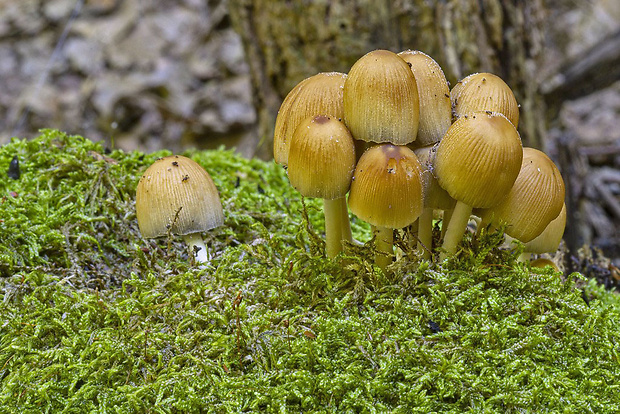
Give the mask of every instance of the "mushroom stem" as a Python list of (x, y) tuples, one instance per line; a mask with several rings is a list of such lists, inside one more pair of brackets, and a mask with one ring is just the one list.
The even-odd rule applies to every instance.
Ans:
[(422, 255), (423, 260), (431, 260), (432, 238), (432, 226), (433, 208), (424, 208), (422, 213), (418, 220), (418, 249)]
[(473, 208), (462, 202), (457, 200), (457, 202), (454, 209), (447, 228), (442, 247), (443, 250), (440, 255), (440, 260), (443, 260), (456, 252), (457, 245), (461, 240), (466, 230), (467, 224)]
[(526, 263), (530, 261), (531, 259), (532, 254), (529, 252), (522, 252), (517, 259), (517, 262)]
[(207, 248), (204, 242), (200, 233), (193, 233), (182, 236), (184, 240), (189, 246), (191, 255), (194, 255), (196, 262), (200, 263), (204, 263), (209, 262), (210, 259)]
[(375, 244), (377, 252), (375, 259), (375, 264), (383, 270), (390, 264), (392, 263), (393, 257), (393, 229), (389, 228), (376, 226), (374, 229), (375, 235)]
[(341, 204), (346, 201), (343, 196), (332, 200), (324, 199), (325, 233), (326, 231), (326, 252), (329, 259), (334, 257), (343, 250), (343, 242), (342, 244), (343, 236), (342, 231), (343, 227), (342, 218), (343, 217)]
[(454, 210), (452, 209), (446, 209), (448, 210), (444, 210), (443, 214), (442, 225), (441, 238), (443, 239), (445, 236), (446, 231), (452, 216), (452, 214)]
[(341, 224), (342, 240), (346, 241), (350, 243), (352, 242), (352, 233), (351, 229), (348, 209), (345, 196), (338, 199), (340, 205), (341, 211)]

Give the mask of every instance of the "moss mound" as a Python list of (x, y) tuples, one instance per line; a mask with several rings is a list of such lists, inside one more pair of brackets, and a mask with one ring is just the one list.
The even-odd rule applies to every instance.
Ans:
[[(514, 256), (497, 248), (501, 235), (468, 241), (458, 257), (439, 265), (420, 262), (407, 253), (384, 273), (373, 267), (371, 245), (350, 248), (334, 260), (324, 259), (320, 202), (302, 199), (289, 186), (284, 172), (276, 164), (244, 159), (227, 150), (185, 153), (206, 168), (220, 190), (227, 224), (204, 235), (215, 257), (208, 267), (198, 269), (189, 262), (185, 246), (174, 237), (148, 241), (140, 238), (134, 211), (135, 186), (142, 172), (157, 158), (170, 153), (145, 154), (106, 150), (85, 139), (49, 130), (33, 141), (16, 140), (0, 149), (0, 398), (0, 412), (342, 412), (620, 412), (620, 302), (616, 295), (574, 274), (562, 279), (550, 269), (532, 270), (514, 261)], [(6, 173), (15, 155), (20, 161), (20, 177), (8, 178)], [(354, 220), (354, 236), (367, 241), (368, 227)]]

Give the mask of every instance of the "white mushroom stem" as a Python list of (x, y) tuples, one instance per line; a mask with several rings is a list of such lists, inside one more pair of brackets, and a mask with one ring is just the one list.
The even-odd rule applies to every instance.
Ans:
[(331, 200), (325, 199), (324, 200), (325, 232), (326, 232), (326, 252), (328, 257), (332, 258), (334, 257), (343, 250), (343, 225), (342, 221), (343, 216), (341, 204), (346, 201), (343, 197)]
[(453, 209), (446, 209), (448, 210), (444, 210), (443, 214), (442, 225), (441, 238), (443, 239), (445, 236), (446, 230), (449, 224), (451, 217), (452, 217)]
[(202, 238), (200, 233), (193, 233), (182, 236), (184, 240), (188, 245), (190, 249), (190, 253), (194, 256), (197, 263), (206, 263), (210, 260), (207, 248)]
[(375, 244), (377, 252), (375, 259), (375, 264), (384, 270), (388, 265), (392, 263), (394, 253), (393, 244), (393, 229), (384, 227), (374, 226), (375, 238)]
[(531, 260), (532, 254), (529, 252), (522, 252), (517, 259), (517, 262), (527, 263), (528, 262)]
[(352, 242), (352, 233), (351, 229), (348, 209), (345, 196), (338, 199), (341, 209), (341, 224), (342, 240), (349, 241), (347, 242)]
[(433, 208), (424, 208), (422, 213), (418, 220), (418, 249), (422, 255), (422, 258), (426, 260), (431, 260), (432, 238), (432, 226)]
[(472, 207), (458, 200), (454, 209), (447, 228), (442, 247), (443, 250), (440, 255), (440, 260), (443, 260), (449, 256), (455, 254), (457, 246), (461, 240), (466, 230), (469, 219), (472, 212)]

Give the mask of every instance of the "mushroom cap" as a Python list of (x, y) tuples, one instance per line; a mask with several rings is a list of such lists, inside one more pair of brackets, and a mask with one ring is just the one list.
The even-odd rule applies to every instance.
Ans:
[(345, 125), (336, 118), (323, 115), (309, 116), (300, 123), (293, 135), (290, 146), (287, 171), (291, 185), (299, 191), (303, 196), (330, 199), (344, 197), (349, 190), (356, 161), (355, 147), (353, 138)]
[(352, 212), (365, 221), (376, 226), (395, 229), (404, 227), (415, 221), (422, 213), (423, 205), (422, 183), (421, 179), (422, 167), (412, 150), (404, 146), (397, 146), (390, 144), (382, 144), (372, 147), (365, 151), (360, 158), (355, 169), (354, 176), (349, 195), (349, 206)]
[(322, 114), (340, 118), (344, 117), (343, 102), (343, 87), (347, 75), (339, 72), (324, 72), (312, 76), (301, 81), (288, 93), (280, 107), (276, 120), (274, 132), (274, 159), (277, 164), (287, 165), (291, 138), (300, 122), (310, 116)]
[(519, 117), (519, 107), (513, 92), (507, 84), (498, 76), (491, 73), (474, 73), (464, 78), (455, 85), (450, 93), (454, 114), (459, 117), (480, 111), (489, 111), (502, 113), (512, 122), (515, 127), (518, 127)]
[(435, 161), (435, 173), (440, 185), (454, 198), (474, 208), (487, 208), (499, 204), (509, 191), (518, 176), (523, 156), (522, 144), (518, 133), (512, 123), (502, 114), (490, 112), (479, 112), (458, 119), (454, 122), (438, 145)]
[(544, 253), (551, 253), (557, 251), (561, 242), (564, 232), (566, 224), (566, 207), (564, 203), (559, 215), (549, 223), (541, 233), (529, 242), (525, 243), (524, 248), (525, 252), (535, 253), (539, 254)]
[(344, 121), (355, 139), (375, 143), (389, 142), (396, 145), (405, 145), (415, 140), (418, 128), (419, 116), (419, 98), (415, 79), (413, 73), (406, 62), (393, 52), (385, 50), (373, 50), (362, 57), (351, 67), (344, 85)]
[(560, 272), (560, 270), (558, 266), (551, 260), (546, 258), (539, 258), (530, 262), (530, 267), (533, 268), (544, 268), (548, 266), (551, 266), (556, 272)]
[(426, 147), (417, 148), (413, 150), (419, 161), (423, 170), (422, 175), (424, 199), (424, 206), (428, 208), (444, 210), (453, 209), (457, 201), (451, 197), (447, 191), (440, 186), (434, 172), (434, 163), (437, 147), (436, 145), (424, 146)]
[(136, 211), (138, 223), (142, 236), (146, 238), (152, 238), (164, 236), (170, 232), (177, 235), (183, 235), (205, 231), (224, 224), (223, 211), (218, 191), (208, 173), (196, 162), (186, 157), (179, 155), (172, 155), (157, 160), (145, 171), (138, 184), (136, 191)]
[(560, 214), (564, 203), (565, 189), (564, 183), (560, 173), (553, 161), (545, 153), (533, 148), (523, 148), (523, 160), (518, 177), (504, 200), (491, 208), (481, 211), (481, 217), (484, 221), (499, 225), (506, 224), (506, 234), (525, 243), (530, 241), (543, 232), (546, 226)]
[(434, 59), (421, 51), (406, 50), (397, 54), (409, 64), (416, 81), (419, 99), (419, 125), (415, 145), (419, 147), (427, 146), (440, 141), (451, 124), (452, 120), (452, 110), (448, 83), (442, 69)]

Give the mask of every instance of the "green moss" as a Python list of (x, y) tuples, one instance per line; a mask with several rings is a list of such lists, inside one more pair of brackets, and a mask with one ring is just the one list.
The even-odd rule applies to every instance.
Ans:
[[(332, 260), (323, 258), (321, 202), (304, 200), (288, 185), (285, 172), (275, 164), (242, 158), (227, 150), (186, 153), (206, 168), (220, 190), (227, 224), (204, 235), (216, 256), (209, 267), (197, 270), (188, 263), (186, 247), (177, 239), (146, 241), (139, 237), (134, 211), (135, 185), (143, 170), (166, 151), (148, 155), (113, 151), (107, 155), (99, 144), (51, 130), (30, 141), (16, 140), (0, 149), (0, 172), (4, 175), (14, 154), (19, 156), (22, 174), (18, 180), (0, 179), (0, 412), (340, 412), (620, 412), (620, 302), (616, 295), (589, 281), (581, 291), (574, 282), (584, 283), (578, 273), (563, 279), (549, 269), (531, 272), (508, 252), (498, 250), (499, 234), (467, 241), (458, 257), (440, 266), (403, 257), (383, 273), (372, 266), (372, 251), (351, 246), (345, 255)], [(368, 228), (357, 220), (353, 226), (355, 237), (368, 240)]]

